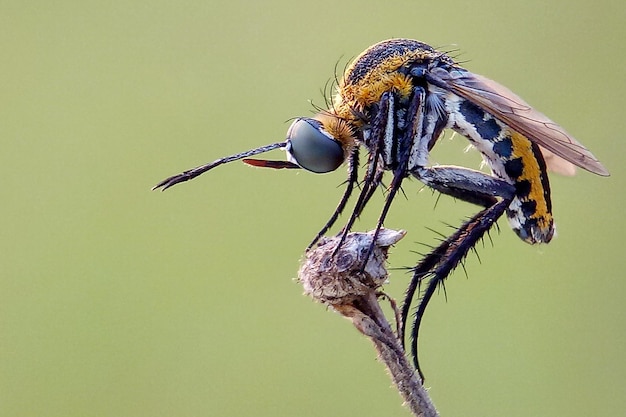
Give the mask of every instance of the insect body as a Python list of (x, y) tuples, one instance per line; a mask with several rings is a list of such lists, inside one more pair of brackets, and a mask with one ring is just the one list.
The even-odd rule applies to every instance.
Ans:
[[(381, 228), (392, 202), (404, 179), (411, 175), (438, 192), (484, 207), (481, 211), (463, 225), (415, 267), (402, 310), (402, 334), (417, 287), (428, 281), (417, 308), (412, 333), (412, 351), (417, 368), (417, 336), (422, 316), (434, 291), (498, 219), (505, 213), (512, 227), (521, 239), (529, 243), (550, 242), (554, 232), (547, 168), (566, 174), (574, 173), (574, 165), (600, 175), (608, 175), (608, 171), (588, 150), (560, 127), (502, 85), (460, 67), (449, 56), (415, 40), (393, 39), (375, 44), (357, 57), (339, 81), (336, 94), (328, 108), (309, 118), (299, 118), (293, 122), (284, 141), (227, 157), (168, 178), (154, 187), (164, 189), (193, 178), (219, 165), (240, 159), (251, 165), (272, 168), (302, 168), (317, 173), (331, 172), (348, 161), (348, 179), (345, 192), (333, 214), (312, 244), (332, 226), (343, 211), (358, 180), (359, 148), (364, 147), (368, 153), (367, 169), (353, 210), (343, 230), (345, 236), (381, 182), (385, 170), (393, 174), (376, 229)], [(428, 166), (429, 153), (445, 129), (452, 129), (464, 136), (476, 147), (491, 170), (491, 174), (456, 166)], [(248, 158), (278, 148), (285, 149), (288, 161), (271, 161)]]
[(495, 176), (512, 184), (515, 190), (507, 211), (507, 216), (513, 229), (521, 239), (530, 243), (549, 242), (554, 234), (554, 224), (551, 211), (550, 189), (544, 159), (538, 146), (522, 135), (514, 131), (469, 101), (452, 96), (446, 102), (452, 121), (451, 128), (467, 137), (470, 141), (481, 153)]

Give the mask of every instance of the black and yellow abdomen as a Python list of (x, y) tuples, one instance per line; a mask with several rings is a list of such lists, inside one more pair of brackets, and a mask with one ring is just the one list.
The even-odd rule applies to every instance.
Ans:
[(474, 104), (451, 93), (446, 99), (446, 106), (450, 115), (449, 127), (468, 138), (472, 144), (477, 148), (495, 176), (512, 184), (515, 188), (515, 195), (507, 210), (507, 216), (511, 226), (521, 239), (529, 243), (548, 243), (555, 233), (550, 196), (550, 189), (545, 162), (538, 146), (522, 135), (496, 119)]

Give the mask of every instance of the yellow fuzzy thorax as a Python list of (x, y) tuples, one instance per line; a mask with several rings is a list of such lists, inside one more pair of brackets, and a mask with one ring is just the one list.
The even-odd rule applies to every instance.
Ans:
[(409, 63), (432, 58), (428, 51), (417, 50), (400, 54), (392, 55), (383, 62), (373, 67), (356, 82), (349, 82), (355, 64), (362, 56), (357, 57), (351, 66), (347, 69), (339, 86), (337, 94), (334, 99), (333, 110), (338, 116), (349, 120), (355, 120), (355, 113), (359, 113), (369, 106), (380, 101), (382, 95), (386, 92), (396, 93), (400, 99), (408, 98), (412, 92), (413, 84), (410, 76), (397, 71)]
[(410, 76), (396, 72), (375, 72), (370, 75), (369, 80), (360, 85), (349, 85), (344, 87), (341, 94), (346, 101), (356, 104), (356, 107), (363, 108), (380, 101), (382, 94), (386, 92), (391, 92), (395, 93), (402, 99), (407, 98), (410, 94), (413, 86)]
[(352, 62), (351, 66), (346, 70), (337, 88), (337, 93), (333, 100), (329, 110), (318, 113), (314, 118), (322, 123), (325, 130), (341, 143), (347, 157), (357, 145), (356, 130), (362, 127), (364, 123), (364, 115), (368, 107), (380, 101), (382, 96), (386, 92), (394, 93), (400, 100), (408, 99), (414, 87), (411, 76), (398, 71), (399, 69), (417, 61), (433, 58), (430, 52), (422, 50), (414, 50), (395, 54), (390, 56), (383, 61), (371, 66), (365, 73), (354, 76), (355, 66), (370, 50), (366, 50)]

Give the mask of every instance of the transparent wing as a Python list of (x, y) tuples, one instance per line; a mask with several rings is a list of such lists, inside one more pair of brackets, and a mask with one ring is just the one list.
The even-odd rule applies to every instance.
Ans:
[(558, 156), (554, 153), (548, 150), (541, 146), (539, 146), (547, 167), (550, 171), (558, 173), (562, 175), (571, 176), (575, 175), (576, 169), (574, 164)]
[(501, 121), (539, 145), (543, 149), (546, 162), (550, 168), (558, 172), (571, 175), (574, 168), (565, 161), (599, 175), (606, 176), (610, 174), (594, 155), (561, 127), (543, 114), (535, 110), (520, 97), (507, 88), (496, 82), (487, 78), (470, 72), (458, 71), (449, 72), (441, 68), (435, 68), (426, 75), (429, 82), (468, 100), (477, 105)]

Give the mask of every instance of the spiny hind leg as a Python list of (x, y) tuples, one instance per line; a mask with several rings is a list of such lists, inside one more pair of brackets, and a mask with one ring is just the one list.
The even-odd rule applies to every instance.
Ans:
[(411, 353), (416, 368), (423, 381), (424, 377), (419, 364), (418, 351), (418, 339), (421, 322), (427, 306), (437, 288), (461, 262), (503, 214), (509, 204), (505, 199), (496, 204), (481, 211), (460, 227), (456, 232), (443, 242), (421, 261), (413, 270), (413, 277), (405, 295), (401, 315), (402, 322), (400, 339), (404, 342), (405, 326), (411, 303), (417, 288), (420, 288), (423, 281), (428, 280), (423, 293), (419, 300), (416, 311), (413, 317), (413, 324), (411, 332)]
[(411, 334), (411, 351), (414, 363), (423, 380), (423, 375), (419, 366), (418, 351), (418, 342), (419, 330), (425, 310), (436, 289), (475, 246), (484, 235), (502, 215), (506, 210), (514, 196), (515, 190), (514, 186), (504, 181), (481, 172), (461, 167), (444, 166), (418, 168), (411, 173), (431, 188), (464, 201), (486, 207), (462, 225), (419, 263), (413, 270), (413, 277), (407, 289), (401, 311), (401, 332), (399, 336), (403, 344), (405, 344), (406, 324), (412, 303), (416, 292), (424, 280), (428, 280), (424, 292), (419, 300), (413, 323)]
[(437, 166), (433, 167), (421, 167), (412, 171), (412, 175), (429, 187), (442, 193), (464, 201), (484, 207), (489, 207), (495, 204), (498, 197), (510, 201), (513, 199), (515, 192), (515, 187), (511, 184), (505, 181), (485, 173), (467, 168), (452, 166)]

